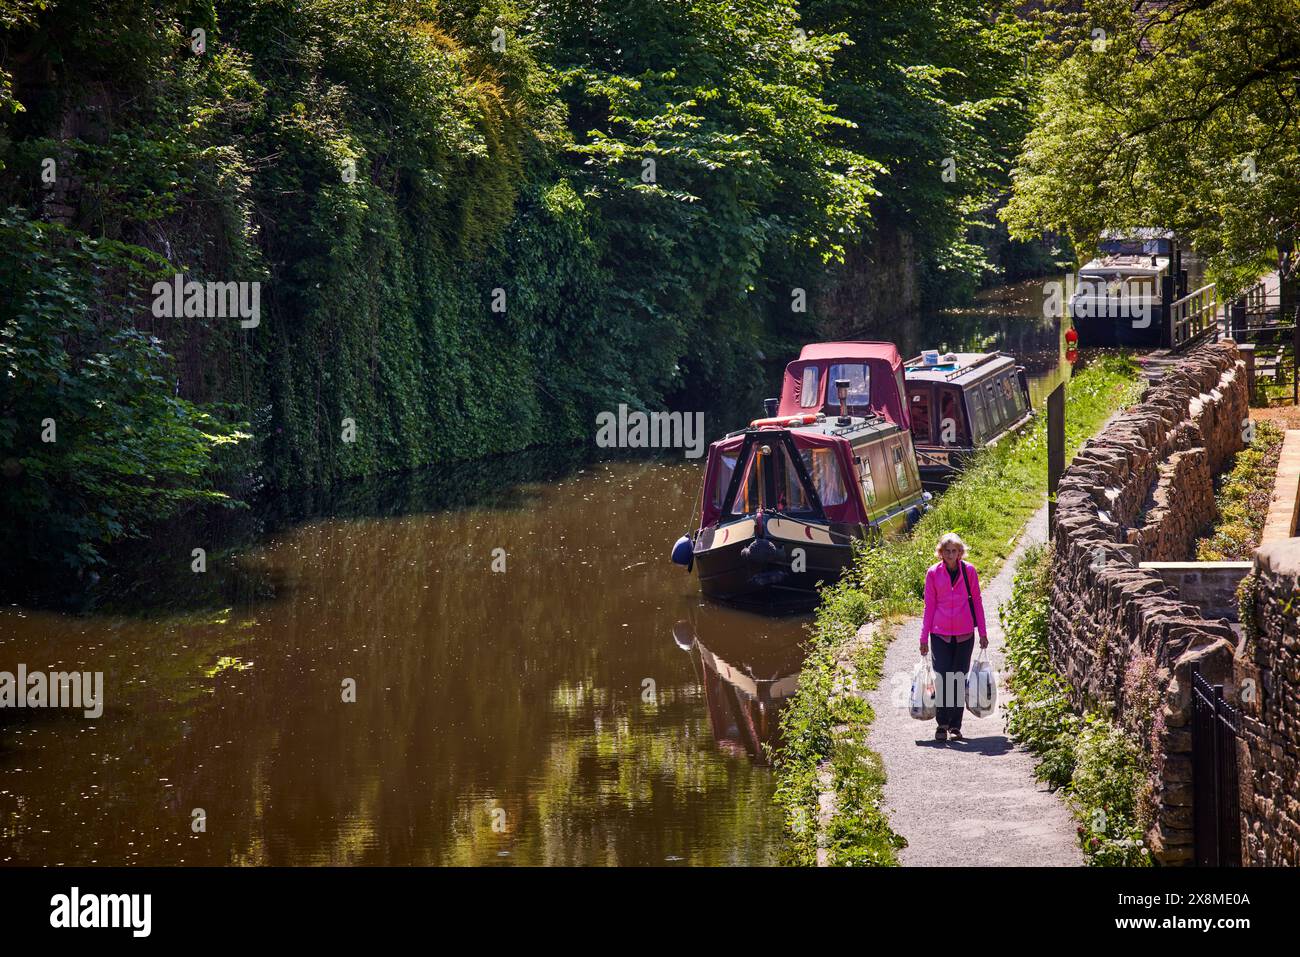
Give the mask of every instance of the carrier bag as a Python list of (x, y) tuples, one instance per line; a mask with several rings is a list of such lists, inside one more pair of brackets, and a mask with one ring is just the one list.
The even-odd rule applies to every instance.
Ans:
[(913, 672), (910, 699), (910, 711), (912, 718), (919, 720), (934, 720), (936, 713), (936, 687), (935, 676), (928, 657), (924, 657)]
[(996, 708), (997, 676), (988, 659), (987, 649), (981, 649), (979, 656), (968, 672), (966, 678), (966, 707), (975, 717), (984, 717), (994, 713)]

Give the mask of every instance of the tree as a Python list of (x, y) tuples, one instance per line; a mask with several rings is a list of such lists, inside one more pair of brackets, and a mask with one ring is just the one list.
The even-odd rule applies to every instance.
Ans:
[(1138, 6), (1115, 0), (1092, 0), (1060, 39), (1061, 62), (1045, 83), (1044, 97), (1015, 172), (1014, 196), (1004, 215), (1014, 235), (1029, 237), (1045, 229), (1066, 233), (1080, 250), (1092, 248), (1102, 229), (1149, 225), (1169, 228), (1188, 238), (1206, 261), (1208, 273), (1229, 296), (1267, 268), (1278, 244), (1294, 237), (1300, 205), (1300, 127), (1296, 121), (1296, 78), (1300, 68), (1300, 7), (1292, 0), (1184, 0)]

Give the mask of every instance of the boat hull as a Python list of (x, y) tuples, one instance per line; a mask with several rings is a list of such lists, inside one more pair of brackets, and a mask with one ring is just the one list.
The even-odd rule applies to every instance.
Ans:
[(819, 585), (837, 582), (852, 560), (852, 539), (862, 537), (862, 530), (847, 526), (803, 523), (779, 519), (769, 520), (761, 530), (757, 520), (745, 519), (701, 531), (695, 543), (694, 560), (703, 593), (710, 598), (735, 604), (798, 608), (817, 603)]
[(1162, 343), (1162, 336), (1166, 326), (1167, 310), (1163, 305), (1152, 306), (1149, 317), (1136, 320), (1121, 316), (1073, 316), (1072, 323), (1079, 336), (1079, 348), (1096, 347), (1159, 347)]

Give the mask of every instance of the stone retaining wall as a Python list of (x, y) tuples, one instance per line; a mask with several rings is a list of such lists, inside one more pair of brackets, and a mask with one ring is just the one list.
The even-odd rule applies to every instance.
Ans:
[(1252, 621), (1239, 663), (1243, 733), (1239, 768), (1244, 829), (1243, 853), (1245, 863), (1255, 865), (1300, 865), (1300, 616), (1300, 537), (1262, 544), (1256, 554)]
[(1158, 575), (1184, 601), (1199, 609), (1202, 617), (1212, 620), (1223, 618), (1235, 623), (1239, 620), (1238, 589), (1243, 579), (1252, 573), (1254, 565), (1251, 561), (1233, 562), (1193, 562), (1159, 562), (1143, 563), (1141, 567)]
[(1049, 650), (1055, 667), (1069, 679), (1075, 706), (1105, 709), (1122, 725), (1136, 733), (1152, 759), (1154, 774), (1150, 798), (1154, 822), (1146, 837), (1158, 861), (1172, 865), (1192, 861), (1190, 669), (1197, 664), (1210, 682), (1227, 685), (1235, 702), (1234, 657), (1237, 639), (1229, 621), (1204, 619), (1198, 608), (1182, 599), (1156, 572), (1138, 567), (1141, 561), (1185, 561), (1195, 536), (1214, 515), (1212, 479), (1244, 445), (1243, 423), (1248, 417), (1247, 383), (1242, 359), (1231, 341), (1199, 346), (1080, 451), (1059, 484), (1053, 549), (1055, 556)]

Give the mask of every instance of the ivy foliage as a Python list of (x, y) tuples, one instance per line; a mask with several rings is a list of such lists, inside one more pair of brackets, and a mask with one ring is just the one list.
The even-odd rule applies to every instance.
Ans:
[[(590, 439), (595, 413), (615, 406), (709, 408), (728, 396), (750, 395), (776, 359), (815, 335), (817, 296), (850, 246), (869, 243), (873, 216), (907, 220), (933, 269), (972, 279), (983, 266), (966, 235), (996, 194), (1027, 100), (1020, 63), (1030, 27), (1005, 15), (1001, 4), (932, 0), (920, 4), (758, 0), (70, 0), (6, 3), (0, 3), (0, 196), (20, 231), (41, 220), (61, 227), (60, 250), (92, 249), (151, 264), (148, 270), (108, 269), (93, 257), (6, 266), (13, 296), (0, 306), (2, 328), (15, 330), (24, 299), (39, 304), (55, 291), (54, 268), (88, 271), (77, 287), (116, 305), (96, 311), (96, 334), (139, 340), (141, 401), (190, 403), (190, 412), (249, 422), (238, 465), (247, 487), (325, 485), (342, 479)], [(194, 282), (260, 283), (260, 324), (246, 329), (228, 317), (175, 317), (150, 308), (151, 283), (177, 273)], [(41, 363), (85, 344), (68, 333), (48, 338)], [(127, 531), (81, 526), (91, 549)], [(211, 469), (188, 487), (200, 500), (217, 477)], [(944, 183), (937, 163), (956, 156), (958, 180)], [(792, 309), (795, 290), (806, 290), (809, 313)]]
[(6, 522), (0, 561), (12, 568), (24, 557), (46, 566), (61, 563), (80, 572), (102, 562), (101, 545), (132, 534), (194, 502), (228, 502), (227, 496), (210, 485), (218, 449), (248, 436), (172, 393), (172, 362), (157, 340), (120, 320), (139, 305), (128, 299), (115, 299), (108, 290), (122, 275), (148, 275), (160, 262), (136, 248), (105, 240), (89, 240), (53, 226), (28, 222), (17, 209), (0, 216), (0, 298), (11, 304), (0, 337), (0, 442), (6, 456), (0, 464), (0, 507)]

